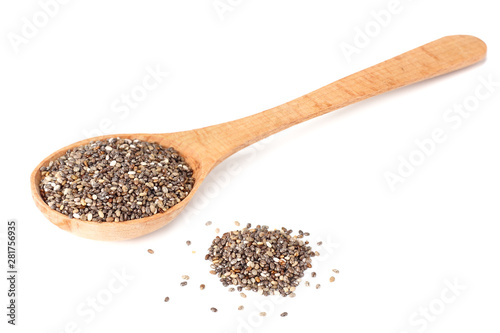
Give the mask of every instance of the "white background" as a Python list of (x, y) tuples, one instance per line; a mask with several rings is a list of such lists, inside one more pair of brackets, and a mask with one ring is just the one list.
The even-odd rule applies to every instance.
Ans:
[[(377, 28), (372, 13), (387, 9), (389, 1), (293, 1), (224, 0), (232, 9), (219, 16), (212, 0), (196, 1), (68, 1), (46, 23), (16, 48), (11, 41), (42, 9), (38, 1), (3, 1), (0, 7), (1, 153), (1, 263), (6, 270), (6, 221), (16, 217), (19, 227), (18, 326), (6, 325), (7, 281), (1, 278), (1, 325), (11, 332), (265, 332), (310, 330), (332, 332), (444, 332), (498, 331), (500, 306), (499, 226), (499, 86), (458, 124), (443, 119), (448, 109), (472, 100), (481, 78), (500, 82), (498, 30), (498, 13), (492, 1), (400, 1), (399, 11), (363, 45), (348, 60), (340, 45), (353, 44), (358, 29)], [(42, 216), (30, 198), (29, 175), (37, 163), (52, 152), (97, 131), (104, 118), (105, 133), (168, 132), (192, 129), (244, 117), (291, 100), (349, 74), (433, 40), (449, 34), (475, 34), (488, 44), (488, 60), (464, 70), (383, 95), (294, 127), (233, 156), (216, 169), (181, 216), (165, 228), (139, 239), (115, 243), (86, 240), (59, 230)], [(299, 286), (296, 298), (264, 298), (249, 294), (247, 300), (226, 291), (209, 271), (204, 255), (218, 227), (223, 231), (233, 230), (235, 220), (310, 231), (321, 255), (313, 264), (318, 276), (309, 282), (322, 284), (321, 290)], [(392, 192), (383, 174), (397, 171), (400, 156), (406, 159), (418, 149), (415, 141), (428, 139), (435, 128), (444, 130), (447, 138)], [(157, 69), (170, 74), (133, 109), (114, 112), (122, 94), (130, 94), (148, 73), (147, 68)], [(109, 284), (124, 271), (130, 278), (121, 289), (111, 294)], [(340, 270), (335, 283), (328, 283), (332, 267)], [(187, 287), (179, 287), (183, 273), (192, 276)], [(88, 302), (97, 297), (99, 311), (91, 309)], [(261, 307), (269, 313), (265, 319), (255, 315)], [(230, 172), (230, 162), (238, 164), (237, 172)], [(466, 290), (449, 290), (450, 282)], [(290, 314), (285, 319), (278, 316), (284, 310)], [(200, 282), (208, 286), (203, 292), (198, 289)], [(213, 306), (220, 310), (214, 314), (209, 309)], [(243, 303), (245, 311), (235, 309)]]

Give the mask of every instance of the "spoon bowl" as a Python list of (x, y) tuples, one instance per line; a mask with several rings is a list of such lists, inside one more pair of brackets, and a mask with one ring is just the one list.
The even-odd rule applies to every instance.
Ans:
[[(200, 155), (201, 149), (196, 149), (196, 145), (185, 145), (186, 132), (166, 134), (119, 134), (107, 135), (86, 139), (72, 144), (58, 150), (47, 157), (36, 167), (31, 176), (31, 186), (32, 196), (37, 207), (51, 222), (60, 228), (82, 237), (93, 239), (110, 241), (123, 240), (139, 237), (154, 231), (167, 224), (177, 216), (191, 199), (214, 165), (210, 160)], [(139, 219), (117, 222), (102, 222), (84, 221), (74, 218), (70, 218), (66, 215), (52, 209), (44, 201), (40, 193), (41, 167), (48, 166), (50, 162), (64, 155), (67, 151), (100, 139), (101, 141), (117, 137), (128, 139), (138, 139), (144, 141), (157, 143), (165, 147), (174, 147), (185, 160), (192, 169), (195, 182), (192, 189), (186, 198), (165, 212)]]
[[(157, 230), (172, 221), (190, 201), (209, 172), (218, 164), (231, 155), (245, 147), (273, 134), (299, 123), (354, 103), (385, 92), (469, 66), (483, 59), (486, 54), (486, 45), (478, 38), (466, 35), (456, 35), (444, 37), (341, 79), (303, 96), (284, 104), (251, 116), (221, 124), (193, 130), (166, 134), (118, 134), (95, 137), (77, 142), (58, 150), (47, 157), (38, 165), (32, 173), (30, 181), (32, 196), (37, 207), (51, 222), (60, 228), (82, 237), (99, 240), (114, 241), (136, 238)], [(71, 218), (50, 208), (43, 200), (40, 193), (41, 167), (48, 166), (50, 162), (62, 156), (69, 150), (96, 140), (104, 140), (116, 137), (153, 142), (176, 149), (193, 170), (194, 185), (189, 195), (180, 202), (166, 211), (144, 218), (120, 222), (94, 222)]]

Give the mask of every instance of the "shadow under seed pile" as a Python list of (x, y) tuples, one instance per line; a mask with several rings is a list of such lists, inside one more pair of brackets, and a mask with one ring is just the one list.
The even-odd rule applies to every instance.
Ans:
[(285, 228), (270, 231), (267, 226), (258, 225), (252, 229), (249, 223), (245, 229), (224, 233), (221, 237), (217, 236), (212, 243), (205, 258), (212, 261), (212, 274), (217, 274), (224, 286), (235, 285), (242, 289), (255, 291), (266, 296), (278, 294), (285, 296), (294, 296), (294, 292), (307, 268), (311, 268), (311, 258), (315, 255), (308, 243), (301, 240), (304, 235), (291, 236), (292, 231)]
[(68, 151), (62, 156), (41, 169), (40, 193), (43, 199), (51, 208), (70, 217), (86, 221), (105, 222), (118, 222), (142, 218), (166, 211), (184, 199), (192, 189), (194, 183), (193, 172), (174, 148), (165, 148), (158, 144), (135, 140), (112, 138), (104, 141), (95, 141)]

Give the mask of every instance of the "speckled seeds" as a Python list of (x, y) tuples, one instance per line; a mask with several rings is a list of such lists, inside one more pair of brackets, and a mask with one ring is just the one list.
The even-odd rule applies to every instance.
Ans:
[(194, 186), (193, 172), (180, 155), (172, 148), (166, 148), (154, 143), (128, 139), (112, 138), (104, 141), (93, 141), (86, 145), (69, 150), (64, 155), (53, 161), (46, 167), (41, 168), (40, 192), (43, 199), (51, 208), (70, 217), (85, 221), (106, 222), (118, 222), (142, 218), (166, 211), (186, 197)]
[(246, 229), (224, 233), (222, 237), (216, 236), (205, 258), (212, 261), (212, 268), (224, 286), (236, 285), (238, 290), (251, 290), (267, 296), (277, 294), (284, 296), (292, 295), (304, 274), (304, 270), (311, 267), (311, 258), (316, 254), (297, 236), (291, 236), (292, 231), (285, 228), (270, 231), (267, 226), (258, 225), (253, 229), (248, 223)]

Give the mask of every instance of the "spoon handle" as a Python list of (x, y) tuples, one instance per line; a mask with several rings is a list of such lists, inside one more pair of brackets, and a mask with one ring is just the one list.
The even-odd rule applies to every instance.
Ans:
[(294, 125), (343, 107), (379, 94), (423, 80), (451, 72), (473, 64), (483, 59), (486, 54), (486, 44), (476, 37), (465, 35), (455, 35), (441, 38), (341, 79), (287, 103), (248, 117), (196, 130), (203, 139), (208, 154), (213, 160), (215, 165), (239, 150), (264, 138)]

